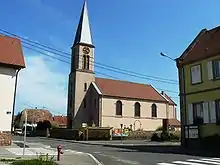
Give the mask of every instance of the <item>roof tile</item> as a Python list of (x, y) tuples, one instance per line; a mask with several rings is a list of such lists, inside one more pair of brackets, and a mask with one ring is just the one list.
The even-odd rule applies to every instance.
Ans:
[(166, 102), (166, 99), (162, 97), (160, 93), (155, 90), (151, 85), (146, 84), (142, 84), (125, 81), (116, 80), (110, 79), (100, 78), (96, 78), (95, 81), (96, 84), (102, 93), (103, 95), (108, 96), (124, 97), (128, 98), (143, 99), (154, 101), (157, 101)]
[(22, 50), (21, 41), (19, 39), (6, 36), (0, 35), (0, 64), (5, 64), (10, 65), (17, 68), (25, 68), (25, 65), (24, 58)]
[(168, 119), (168, 121), (169, 125), (174, 126), (181, 126), (181, 122), (179, 120), (175, 119)]
[(220, 26), (217, 27), (207, 31), (207, 29), (203, 30), (203, 33), (199, 32), (202, 34), (200, 35), (199, 35), (193, 47), (184, 53), (181, 57), (183, 57), (182, 61), (183, 65), (185, 63), (191, 63), (200, 60), (210, 57), (211, 57), (220, 53), (220, 44), (219, 46), (220, 40)]

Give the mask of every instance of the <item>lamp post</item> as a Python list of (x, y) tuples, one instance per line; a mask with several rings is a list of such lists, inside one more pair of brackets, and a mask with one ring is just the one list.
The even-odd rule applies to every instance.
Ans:
[(186, 144), (185, 139), (185, 129), (184, 125), (186, 121), (186, 117), (185, 113), (186, 114), (183, 109), (183, 107), (186, 111), (186, 104), (185, 99), (186, 101), (185, 90), (185, 74), (184, 67), (180, 68), (178, 66), (179, 62), (180, 62), (183, 60), (179, 58), (175, 59), (174, 59), (170, 57), (166, 54), (161, 52), (160, 55), (169, 59), (176, 62), (178, 68), (179, 80), (179, 86), (180, 96), (179, 94), (180, 98), (180, 110), (181, 126), (181, 145), (185, 147)]

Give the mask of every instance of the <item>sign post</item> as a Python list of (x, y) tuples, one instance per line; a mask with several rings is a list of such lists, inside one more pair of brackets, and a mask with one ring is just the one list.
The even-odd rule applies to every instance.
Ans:
[(25, 124), (24, 135), (23, 148), (23, 157), (25, 155), (25, 151), (26, 139), (26, 135), (27, 121), (27, 113), (28, 112), (24, 111), (25, 119)]
[(121, 144), (122, 142), (122, 130), (123, 124), (120, 124), (121, 128), (121, 132), (120, 130), (121, 136)]

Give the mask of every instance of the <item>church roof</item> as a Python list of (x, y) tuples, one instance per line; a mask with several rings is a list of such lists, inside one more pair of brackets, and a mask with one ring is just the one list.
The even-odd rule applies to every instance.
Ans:
[(167, 101), (155, 88), (150, 85), (146, 84), (142, 84), (125, 81), (109, 79), (101, 78), (95, 78), (95, 83), (100, 91), (102, 95), (106, 96), (121, 97), (126, 98), (141, 99), (154, 101), (167, 102)]
[(25, 65), (24, 58), (22, 50), (21, 41), (19, 39), (11, 37), (0, 35), (0, 64), (4, 64), (9, 65), (16, 68), (25, 68)]
[[(171, 105), (176, 105), (176, 103), (166, 93), (163, 92), (163, 93), (160, 94), (164, 95), (165, 97), (168, 100), (169, 104), (171, 104)], [(164, 94), (163, 93), (164, 93)]]
[(87, 6), (87, 2), (85, 1), (83, 6), (81, 14), (80, 19), (77, 30), (73, 46), (74, 46), (81, 43), (82, 44), (84, 44), (93, 45), (92, 41), (92, 37), (91, 35), (89, 19), (88, 14)]

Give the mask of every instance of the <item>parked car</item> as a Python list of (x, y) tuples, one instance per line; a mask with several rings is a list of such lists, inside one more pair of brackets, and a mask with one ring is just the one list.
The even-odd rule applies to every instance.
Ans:
[(17, 135), (21, 136), (22, 134), (22, 129), (15, 129), (14, 134)]

